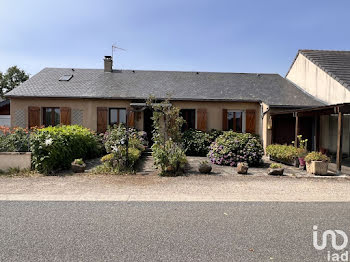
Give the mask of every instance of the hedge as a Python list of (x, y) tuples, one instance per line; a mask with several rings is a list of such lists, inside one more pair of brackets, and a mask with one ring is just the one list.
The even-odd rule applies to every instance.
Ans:
[(42, 173), (46, 173), (46, 174), (58, 169), (66, 169), (70, 168), (71, 162), (75, 159), (80, 158), (87, 159), (99, 156), (102, 150), (102, 145), (95, 133), (84, 127), (76, 125), (72, 125), (68, 126), (62, 126), (48, 127), (41, 129), (39, 129), (31, 134), (30, 140), (32, 156), (32, 164), (35, 169)]
[(211, 143), (219, 136), (223, 134), (223, 132), (215, 129), (213, 129), (209, 132), (204, 132), (199, 130), (193, 129), (189, 129), (184, 132), (182, 137), (182, 141), (183, 145), (186, 155), (191, 156), (205, 156), (208, 154), (210, 147)]
[(272, 158), (276, 160), (278, 160), (290, 163), (291, 162), (298, 156), (298, 149), (294, 146), (290, 145), (286, 145), (275, 144), (267, 146), (266, 151), (267, 154)]

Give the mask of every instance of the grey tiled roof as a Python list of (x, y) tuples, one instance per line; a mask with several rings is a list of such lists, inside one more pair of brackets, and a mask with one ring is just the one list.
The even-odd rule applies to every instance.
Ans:
[(350, 90), (350, 51), (342, 51), (320, 50), (299, 50), (299, 52), (308, 58), (312, 62), (318, 66), (345, 87)]
[[(111, 73), (107, 73), (99, 69), (82, 69), (52, 68), (45, 68), (15, 89), (8, 93), (8, 97), (52, 97), (87, 98), (136, 99), (144, 99), (152, 95), (159, 99), (169, 97), (173, 100), (210, 100), (217, 101), (221, 100), (236, 101), (261, 101), (270, 105), (293, 106), (316, 106), (322, 104), (298, 88), (290, 82), (277, 74), (228, 73), (162, 71), (116, 70)], [(67, 74), (74, 75), (68, 82), (58, 81), (60, 77)]]

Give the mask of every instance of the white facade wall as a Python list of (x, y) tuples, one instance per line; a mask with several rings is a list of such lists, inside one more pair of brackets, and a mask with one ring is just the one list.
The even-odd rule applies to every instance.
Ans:
[[(327, 104), (336, 104), (350, 102), (350, 91), (339, 83), (339, 82), (309, 60), (303, 55), (299, 53), (286, 77), (289, 80), (308, 93)], [(320, 148), (326, 149), (331, 153), (335, 154), (337, 147), (337, 130), (338, 120), (337, 115), (332, 115), (330, 116), (321, 116), (320, 121)], [(343, 153), (350, 155), (350, 116), (345, 114), (343, 122)]]
[(296, 85), (308, 93), (322, 101), (328, 104), (335, 104), (347, 102), (350, 102), (350, 91), (339, 83), (339, 82), (325, 72), (309, 60), (303, 55), (299, 53), (290, 70), (286, 76), (287, 79), (291, 81)]
[[(334, 115), (328, 116), (325, 115), (320, 117), (320, 148), (328, 149), (329, 152), (335, 154), (337, 147), (337, 136), (338, 116)], [(350, 115), (345, 115), (343, 119), (343, 135), (342, 150), (344, 154), (350, 155)]]

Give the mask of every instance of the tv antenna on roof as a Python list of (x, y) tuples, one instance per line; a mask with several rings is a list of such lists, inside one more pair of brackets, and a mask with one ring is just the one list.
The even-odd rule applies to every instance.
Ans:
[(117, 46), (115, 45), (117, 44), (112, 44), (112, 61), (113, 59), (114, 50), (117, 49), (124, 51), (126, 51), (126, 50)]

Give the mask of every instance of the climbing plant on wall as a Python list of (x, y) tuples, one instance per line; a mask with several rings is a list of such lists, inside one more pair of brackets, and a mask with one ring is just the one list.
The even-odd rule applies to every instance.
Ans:
[(185, 166), (187, 162), (186, 156), (181, 145), (181, 128), (185, 121), (180, 115), (180, 109), (172, 105), (169, 99), (167, 99), (159, 103), (156, 103), (154, 98), (150, 97), (147, 102), (147, 105), (153, 109), (153, 139), (154, 143), (152, 146), (152, 155), (154, 158), (155, 164), (161, 171), (160, 175), (179, 175), (184, 173)]

